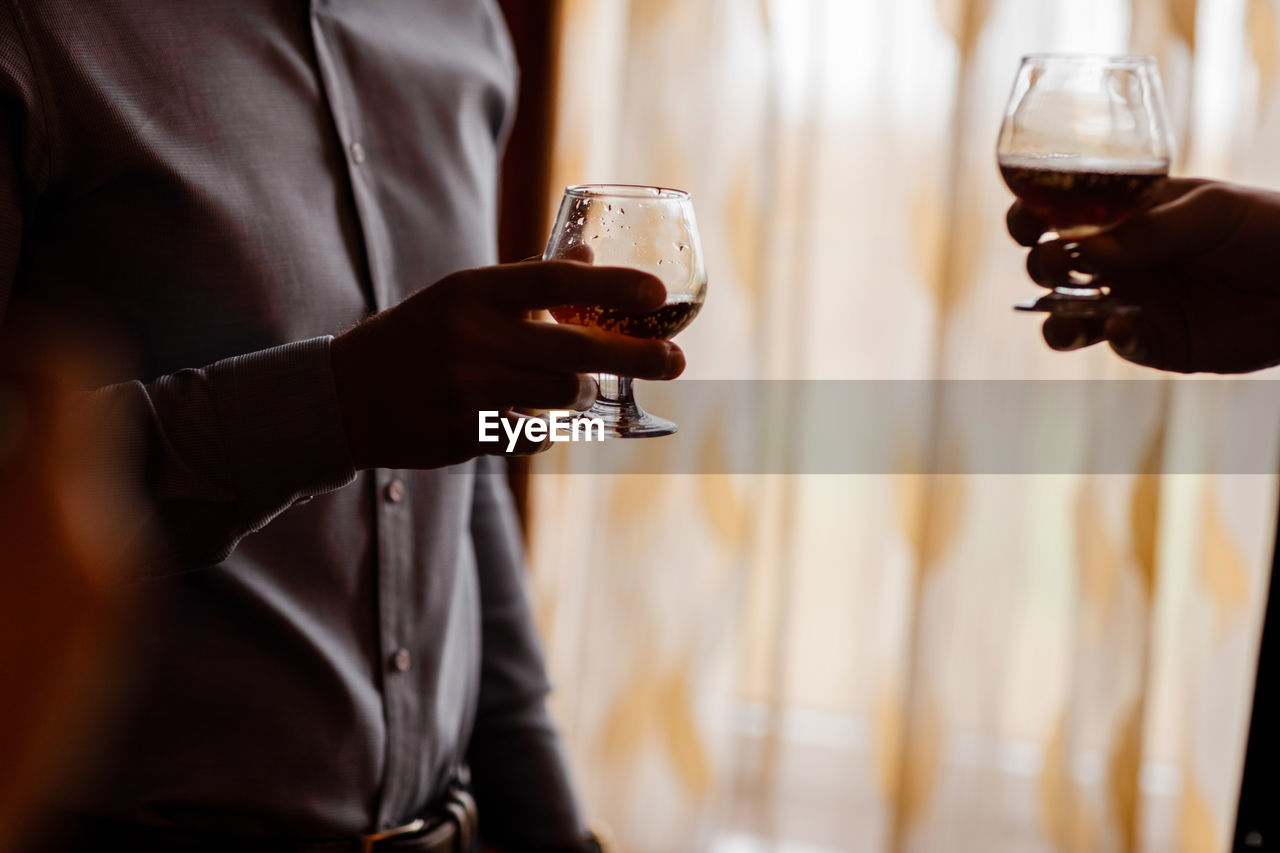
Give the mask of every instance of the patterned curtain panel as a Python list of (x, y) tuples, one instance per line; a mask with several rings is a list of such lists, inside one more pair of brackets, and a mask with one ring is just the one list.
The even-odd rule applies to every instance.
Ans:
[[(1258, 446), (1255, 473), (1216, 474), (1212, 463), (1176, 474), (1137, 473), (1193, 439), (1207, 455), (1232, 449), (1208, 416), (1240, 389), (1167, 378), (1143, 387), (1157, 415), (1131, 425), (1132, 464), (1110, 474), (997, 474), (967, 468), (981, 430), (905, 430), (890, 473), (850, 475), (681, 474), (664, 439), (647, 441), (634, 472), (607, 476), (567, 472), (564, 453), (536, 462), (531, 486), (534, 593), (557, 686), (556, 702), (589, 809), (628, 851), (1224, 851), (1233, 819), (1276, 513), (1275, 441)], [(993, 162), (996, 131), (1020, 55), (1038, 51), (1142, 52), (1158, 57), (1179, 136), (1178, 172), (1280, 186), (1280, 3), (1268, 0), (566, 0), (560, 37), (554, 186), (586, 182), (661, 184), (693, 192), (712, 280), (707, 309), (681, 338), (694, 380), (1154, 380), (1104, 350), (1055, 355), (1040, 342), (1037, 321), (1008, 307), (1032, 292), (1002, 221), (1009, 199)], [(1046, 435), (1088, 458), (1094, 412), (1067, 404)], [(714, 458), (736, 426), (731, 413), (709, 413), (679, 438)], [(950, 460), (947, 474), (916, 474), (938, 457)]]

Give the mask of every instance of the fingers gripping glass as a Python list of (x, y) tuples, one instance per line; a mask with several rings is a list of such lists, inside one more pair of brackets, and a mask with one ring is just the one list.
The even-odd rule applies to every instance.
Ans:
[[(666, 303), (652, 313), (634, 313), (588, 305), (571, 305), (552, 308), (550, 312), (558, 322), (592, 327), (642, 338), (669, 340), (691, 323), (706, 299), (707, 277), (691, 200), (684, 191), (649, 187), (610, 185), (571, 186), (565, 191), (543, 259), (570, 259), (602, 266), (618, 266), (639, 269), (658, 277), (667, 289)], [(600, 393), (593, 407), (582, 417), (602, 419), (606, 435), (629, 438), (667, 435), (677, 432), (676, 423), (645, 413), (635, 401), (631, 378), (598, 373)]]
[[(1022, 59), (1000, 131), (997, 154), (1003, 180), (1028, 211), (1046, 222), (1055, 236), (1071, 241), (1099, 233), (1146, 207), (1169, 173), (1172, 142), (1160, 78), (1153, 58), (1141, 56), (1035, 55)], [(1043, 297), (1016, 305), (1017, 310), (1044, 311), (1071, 316), (1097, 316), (1117, 309), (1106, 282), (1087, 272), (1072, 270), (1070, 280)], [(1074, 244), (1067, 242), (1065, 249), (1074, 254)]]

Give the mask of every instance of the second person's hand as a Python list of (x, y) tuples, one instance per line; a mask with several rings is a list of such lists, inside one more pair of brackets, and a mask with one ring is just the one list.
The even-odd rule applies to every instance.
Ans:
[(1096, 236), (1079, 240), (1075, 254), (1068, 250), (1070, 240), (1040, 242), (1048, 227), (1016, 202), (1007, 214), (1010, 233), (1020, 244), (1031, 247), (1027, 261), (1028, 274), (1043, 287), (1069, 283), (1068, 274), (1072, 269), (1097, 275), (1121, 303), (1138, 309), (1104, 318), (1077, 319), (1051, 315), (1043, 325), (1044, 340), (1056, 350), (1074, 350), (1106, 340), (1117, 354), (1137, 364), (1175, 372), (1241, 373), (1280, 364), (1280, 276), (1275, 265), (1280, 238), (1280, 193), (1195, 179), (1169, 179), (1151, 208)]

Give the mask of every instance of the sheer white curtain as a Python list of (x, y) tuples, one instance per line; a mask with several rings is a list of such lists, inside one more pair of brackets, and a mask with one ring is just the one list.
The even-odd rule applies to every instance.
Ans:
[[(557, 706), (590, 808), (629, 850), (1186, 850), (1224, 850), (1233, 817), (1275, 515), (1274, 477), (1207, 475), (710, 476), (658, 475), (670, 451), (665, 439), (646, 443), (644, 468), (625, 476), (569, 475), (544, 462), (532, 478), (534, 593), (558, 689)], [(1277, 5), (1266, 0), (570, 0), (563, 5), (556, 181), (663, 184), (693, 191), (712, 278), (708, 308), (680, 339), (697, 379), (1100, 379), (1150, 376), (1103, 351), (1061, 355), (1042, 346), (1035, 320), (1008, 310), (1031, 289), (1002, 221), (1009, 197), (994, 166), (994, 137), (1019, 55), (1034, 51), (1148, 52), (1160, 58), (1187, 172), (1280, 185)], [(1190, 404), (1170, 379), (1164, 418), (1133, 426), (1134, 468), (1185, 438)], [(902, 471), (929, 453), (964, 461), (976, 435), (903, 436)], [(724, 422), (679, 438), (714, 454)], [(1062, 435), (1086, 435), (1091, 413), (1082, 410)], [(1271, 446), (1258, 448), (1258, 472), (1274, 468)]]

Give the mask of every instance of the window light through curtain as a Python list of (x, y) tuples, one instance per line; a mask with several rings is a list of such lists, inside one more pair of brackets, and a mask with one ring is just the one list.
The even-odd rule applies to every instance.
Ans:
[[(542, 461), (531, 478), (533, 586), (573, 760), (591, 812), (631, 851), (1223, 851), (1233, 819), (1277, 503), (1271, 475), (995, 475), (979, 471), (948, 476), (569, 475)], [(1140, 52), (1158, 56), (1179, 135), (1178, 171), (1280, 186), (1279, 6), (1269, 0), (637, 0), (570, 0), (563, 5), (554, 181), (664, 184), (693, 192), (712, 280), (708, 307), (681, 339), (693, 379), (1152, 379), (1103, 350), (1063, 355), (1043, 347), (1036, 320), (1008, 309), (1032, 290), (1002, 220), (1010, 199), (993, 164), (996, 130), (1020, 54), (1039, 51)], [(1189, 407), (1173, 378), (1166, 382), (1166, 418), (1134, 427), (1136, 445), (1156, 451), (1178, 441)], [(904, 444), (904, 455), (942, 451), (964, 460), (970, 435)], [(727, 423), (692, 425), (711, 453)], [(1258, 472), (1274, 470), (1273, 448), (1259, 448)], [(1089, 411), (1063, 429), (1088, 435)]]

